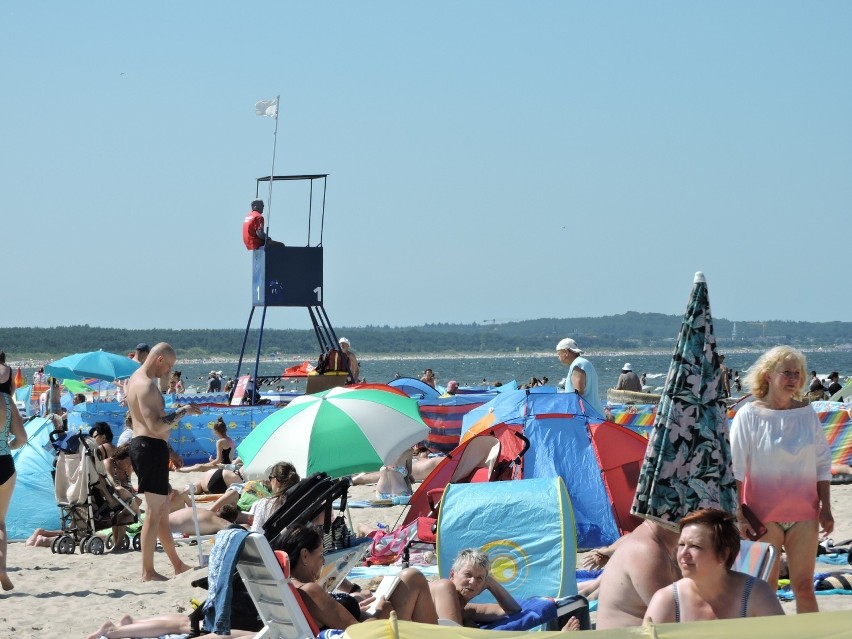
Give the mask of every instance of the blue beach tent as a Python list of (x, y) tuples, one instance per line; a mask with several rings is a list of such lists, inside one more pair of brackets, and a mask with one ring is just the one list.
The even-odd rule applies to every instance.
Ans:
[(7, 533), (9, 540), (23, 540), (30, 536), (36, 528), (58, 529), (60, 525), (59, 509), (56, 503), (52, 474), (54, 454), (49, 435), (54, 429), (54, 424), (50, 419), (36, 418), (25, 424), (28, 440), (25, 446), (12, 452), (17, 474), (16, 482), (7, 519)]
[(514, 442), (516, 432), (525, 436), (530, 442), (529, 448), (522, 458), (522, 474), (523, 479), (561, 477), (565, 482), (574, 511), (578, 547), (586, 549), (608, 545), (637, 525), (640, 520), (630, 515), (630, 509), (647, 443), (645, 439), (630, 430), (607, 421), (575, 393), (559, 393), (547, 386), (499, 394), (488, 403), (472, 410), (462, 420), (462, 442), (477, 434), (490, 434), (498, 438), (508, 450)]

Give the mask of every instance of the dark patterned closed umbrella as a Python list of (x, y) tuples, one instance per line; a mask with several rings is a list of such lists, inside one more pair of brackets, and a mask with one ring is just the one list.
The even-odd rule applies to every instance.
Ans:
[(673, 528), (682, 517), (700, 508), (717, 508), (731, 513), (736, 509), (736, 485), (732, 470), (728, 422), (719, 362), (713, 330), (707, 286), (703, 273), (699, 272), (695, 275), (693, 286), (647, 448), (632, 508), (633, 514)]

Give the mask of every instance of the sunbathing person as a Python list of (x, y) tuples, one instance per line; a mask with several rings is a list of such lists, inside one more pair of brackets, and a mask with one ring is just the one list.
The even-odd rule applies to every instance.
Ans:
[(426, 446), (416, 446), (414, 449), (414, 454), (412, 461), (411, 479), (415, 482), (421, 482), (425, 480), (434, 469), (437, 466), (445, 459), (446, 455), (432, 453)]
[[(112, 481), (117, 496), (130, 505), (131, 509), (138, 514), (141, 510), (142, 500), (136, 495), (131, 481), (132, 467), (129, 443), (113, 448), (112, 455), (104, 460), (104, 464), (107, 475)], [(114, 543), (112, 551), (120, 552), (126, 548), (118, 541), (126, 537), (126, 525), (114, 525), (112, 529)]]
[(214, 468), (205, 472), (201, 479), (194, 484), (195, 494), (224, 494), (230, 485), (237, 483), (243, 483), (244, 480), (237, 470), (236, 472), (222, 468)]
[(188, 466), (183, 467), (177, 470), (182, 473), (191, 472), (204, 471), (217, 468), (221, 465), (228, 465), (232, 464), (232, 457), (235, 457), (236, 444), (228, 435), (227, 430), (227, 426), (221, 415), (214, 424), (212, 429), (217, 438), (216, 443), (216, 454), (210, 457), (209, 461)]
[[(236, 522), (240, 511), (236, 505), (231, 504), (223, 507), (218, 514), (204, 508), (196, 508), (199, 530), (198, 534), (205, 535), (213, 535)], [(188, 536), (196, 535), (195, 518), (191, 506), (169, 513), (169, 527), (172, 532)]]
[(679, 534), (654, 522), (646, 520), (618, 542), (618, 547), (607, 564), (600, 581), (596, 627), (600, 629), (642, 625), (648, 605), (656, 591), (673, 583), (680, 576), (674, 560), (674, 550), (678, 541)]
[(767, 616), (784, 614), (775, 592), (768, 583), (755, 577), (730, 570), (740, 549), (740, 535), (734, 515), (715, 509), (703, 509), (690, 514), (681, 519), (677, 558), (683, 578), (657, 591), (654, 595), (646, 611), (645, 620), (660, 623)]
[(429, 584), (419, 570), (408, 568), (399, 573), (400, 581), (388, 600), (379, 599), (374, 617), (369, 617), (365, 611), (372, 598), (368, 597), (359, 601), (350, 599), (345, 603), (336, 599), (316, 583), (324, 564), (322, 536), (313, 526), (296, 525), (289, 529), (281, 542), (281, 550), (285, 551), (290, 561), (290, 577), (312, 618), (320, 629), (330, 628), (345, 629), (354, 624), (372, 619), (384, 619), (389, 617), (391, 610), (395, 611), (399, 619), (424, 623), (437, 624), (438, 617), (430, 593)]
[[(86, 637), (86, 639), (128, 639), (154, 637), (158, 637), (162, 635), (186, 635), (193, 636), (194, 631), (189, 617), (183, 614), (173, 613), (136, 621), (129, 615), (125, 615), (116, 623), (107, 620), (94, 632)], [(258, 630), (242, 630), (232, 629), (230, 635), (221, 635), (213, 633), (199, 635), (198, 639), (224, 639), (255, 636)]]
[[(460, 625), (473, 626), (491, 622), (520, 611), (521, 607), (508, 591), (489, 574), (489, 561), (487, 555), (480, 550), (470, 548), (460, 551), (454, 562), (448, 579), (440, 579), (429, 584), (435, 608), (439, 618), (450, 620)], [(496, 600), (496, 604), (475, 604), (470, 602), (487, 588)]]
[(229, 486), (227, 491), (216, 500), (210, 507), (211, 512), (218, 513), (225, 505), (232, 504), (238, 506), (240, 513), (235, 523), (251, 525), (252, 517), (249, 512), (254, 503), (271, 495), (271, 488), (268, 480), (261, 481), (251, 480), (243, 484), (233, 484)]

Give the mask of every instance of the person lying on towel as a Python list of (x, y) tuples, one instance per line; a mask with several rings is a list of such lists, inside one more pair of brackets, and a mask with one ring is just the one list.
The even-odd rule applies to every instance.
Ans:
[[(511, 594), (489, 574), (489, 560), (487, 555), (480, 550), (469, 548), (460, 551), (454, 562), (448, 579), (440, 579), (429, 584), (436, 611), (440, 619), (447, 619), (464, 626), (476, 626), (494, 621), (506, 616), (520, 611), (521, 607)], [(492, 604), (472, 603), (470, 601), (487, 589), (494, 596), (496, 603)]]

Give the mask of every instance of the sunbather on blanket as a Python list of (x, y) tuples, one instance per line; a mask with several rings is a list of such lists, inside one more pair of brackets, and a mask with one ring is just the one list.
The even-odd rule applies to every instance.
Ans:
[[(437, 613), (439, 618), (453, 621), (460, 625), (473, 626), (494, 621), (506, 616), (520, 611), (521, 607), (508, 591), (489, 574), (489, 563), (488, 556), (480, 550), (470, 548), (460, 551), (455, 560), (448, 579), (442, 579), (429, 584)], [(494, 604), (474, 604), (470, 602), (487, 588), (498, 602)]]

